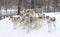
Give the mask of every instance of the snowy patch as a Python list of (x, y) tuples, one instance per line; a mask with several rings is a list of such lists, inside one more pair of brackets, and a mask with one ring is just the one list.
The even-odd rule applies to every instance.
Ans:
[[(15, 30), (13, 30), (13, 24), (9, 19), (9, 17), (4, 19), (0, 21), (0, 37), (60, 37), (60, 14), (59, 12), (56, 16), (56, 13), (44, 13), (47, 15), (52, 17), (56, 17), (56, 21), (57, 19), (56, 24), (56, 30), (54, 32), (50, 33), (49, 34), (47, 24), (43, 26), (43, 27), (38, 30), (32, 30), (27, 34), (23, 29), (19, 28)], [(18, 16), (13, 16), (16, 17)]]

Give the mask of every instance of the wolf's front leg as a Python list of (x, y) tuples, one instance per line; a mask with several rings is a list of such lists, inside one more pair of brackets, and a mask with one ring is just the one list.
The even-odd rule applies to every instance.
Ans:
[(13, 27), (14, 31), (17, 27), (17, 23), (14, 23), (14, 29)]
[(28, 24), (27, 28), (27, 32), (28, 34), (30, 30), (31, 32), (31, 24)]
[(56, 22), (54, 22), (53, 24), (54, 32), (56, 29)]
[(52, 27), (51, 24), (48, 24), (48, 32), (51, 32), (52, 31)]

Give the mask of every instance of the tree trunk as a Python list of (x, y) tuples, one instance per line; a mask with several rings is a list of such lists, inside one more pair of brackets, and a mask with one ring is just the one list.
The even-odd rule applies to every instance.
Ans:
[(17, 15), (20, 15), (20, 5), (22, 4), (22, 0), (19, 0), (18, 3), (18, 11)]
[(17, 15), (20, 15), (20, 7), (18, 3), (18, 11)]

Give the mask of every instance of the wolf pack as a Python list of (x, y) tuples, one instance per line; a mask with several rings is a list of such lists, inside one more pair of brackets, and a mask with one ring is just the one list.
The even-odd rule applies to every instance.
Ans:
[[(19, 22), (19, 27), (21, 27), (22, 26), (24, 29), (27, 29), (27, 32), (29, 32), (31, 29), (40, 29), (43, 26), (44, 21), (46, 21), (47, 24), (48, 26), (48, 32), (51, 32), (52, 31), (52, 28), (54, 30), (56, 29), (56, 18), (55, 17), (52, 17), (44, 14), (42, 11), (38, 13), (36, 13), (36, 11), (34, 9), (23, 9), (20, 11), (20, 15), (18, 17), (10, 16), (9, 20), (12, 22), (14, 27), (12, 28), (17, 29), (17, 26)], [(54, 28), (54, 29), (53, 28)]]

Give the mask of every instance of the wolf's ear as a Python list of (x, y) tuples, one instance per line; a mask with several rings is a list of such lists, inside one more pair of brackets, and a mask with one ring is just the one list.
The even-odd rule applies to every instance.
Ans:
[(42, 15), (45, 16), (44, 12)]
[(21, 17), (16, 18), (19, 19)]
[(47, 20), (49, 17), (50, 16), (46, 16)]
[(9, 20), (14, 17), (10, 16)]

